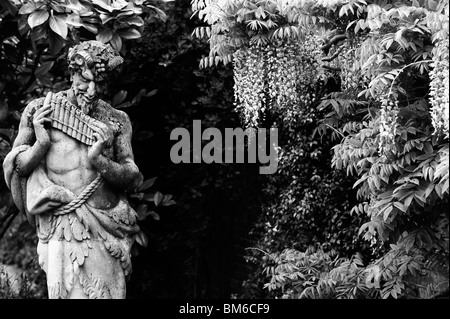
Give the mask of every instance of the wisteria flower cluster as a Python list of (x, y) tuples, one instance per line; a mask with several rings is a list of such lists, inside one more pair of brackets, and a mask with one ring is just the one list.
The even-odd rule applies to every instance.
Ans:
[(340, 54), (340, 63), (341, 73), (340, 71), (341, 86), (343, 90), (352, 89), (358, 89), (359, 83), (361, 73), (358, 69), (355, 64), (356, 56), (356, 49), (351, 47), (349, 44), (345, 44), (345, 47), (342, 54)]
[(317, 82), (322, 74), (320, 65), (321, 55), (319, 41), (311, 36), (302, 41), (295, 40), (279, 40), (262, 46), (254, 45), (236, 51), (234, 55), (234, 78), (235, 106), (242, 116), (244, 124), (248, 126), (257, 126), (266, 109), (280, 112), (286, 117), (290, 118), (312, 103), (316, 98), (314, 91)]
[(440, 41), (434, 51), (434, 52), (442, 54), (433, 54), (433, 61), (431, 64), (432, 69), (429, 74), (431, 79), (430, 86), (430, 99), (431, 107), (430, 111), (432, 119), (432, 123), (436, 134), (442, 135), (449, 139), (449, 53), (449, 41), (447, 38), (446, 40)]
[(395, 142), (395, 138), (398, 124), (397, 121), (399, 109), (397, 100), (390, 98), (388, 94), (387, 94), (381, 98), (381, 108), (379, 122), (379, 143), (378, 150), (380, 156), (386, 158), (397, 153)]
[(265, 86), (264, 82), (267, 75), (267, 72), (265, 68), (265, 58), (262, 50), (255, 46), (249, 46), (251, 47), (241, 49), (235, 52), (234, 57), (234, 85), (235, 105), (236, 109), (240, 114), (245, 125), (250, 126), (257, 126), (261, 113), (264, 112), (266, 106), (265, 95)]

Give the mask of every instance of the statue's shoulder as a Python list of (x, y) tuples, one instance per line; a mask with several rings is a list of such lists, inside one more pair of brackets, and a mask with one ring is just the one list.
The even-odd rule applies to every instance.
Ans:
[(108, 114), (112, 117), (114, 117), (121, 121), (125, 120), (129, 121), (129, 119), (128, 115), (124, 112), (113, 107), (108, 103), (100, 99), (98, 103), (98, 107), (106, 114)]
[(131, 125), (128, 115), (124, 112), (113, 107), (108, 103), (102, 100), (98, 100), (97, 110), (99, 117), (99, 119), (111, 126), (115, 134), (120, 132), (124, 133), (124, 130), (128, 130)]

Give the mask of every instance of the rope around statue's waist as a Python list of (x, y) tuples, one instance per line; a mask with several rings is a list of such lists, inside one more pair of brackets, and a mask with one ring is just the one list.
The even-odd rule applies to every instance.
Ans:
[(78, 208), (86, 202), (89, 198), (98, 188), (102, 183), (103, 179), (100, 174), (78, 195), (78, 197), (77, 198), (73, 200), (69, 203), (57, 209), (52, 213), (55, 215), (61, 215), (69, 213), (73, 211)]

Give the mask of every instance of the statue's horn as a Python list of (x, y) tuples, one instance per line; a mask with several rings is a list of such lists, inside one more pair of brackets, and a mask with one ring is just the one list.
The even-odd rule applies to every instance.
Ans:
[(76, 53), (76, 55), (78, 55), (82, 57), (86, 63), (89, 68), (93, 65), (94, 61), (91, 55), (85, 51), (81, 51)]
[(68, 59), (71, 60), (74, 53), (74, 49), (71, 47), (70, 49), (69, 47), (68, 54)]

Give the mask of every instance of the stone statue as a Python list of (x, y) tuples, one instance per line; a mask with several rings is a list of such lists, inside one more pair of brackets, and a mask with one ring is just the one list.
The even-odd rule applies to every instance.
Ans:
[(126, 280), (131, 272), (130, 249), (138, 230), (136, 213), (128, 203), (125, 192), (136, 188), (142, 181), (142, 175), (135, 163), (131, 145), (132, 130), (130, 120), (124, 112), (115, 109), (98, 97), (105, 90), (108, 74), (124, 61), (110, 46), (96, 41), (81, 42), (69, 50), (68, 59), (72, 85), (68, 90), (50, 94), (29, 102), (22, 115), (18, 133), (11, 151), (3, 162), (6, 182), (11, 191), (15, 204), (27, 217), (30, 223), (35, 226), (39, 240), (37, 248), (39, 263), (46, 273), (49, 298), (126, 298)]

